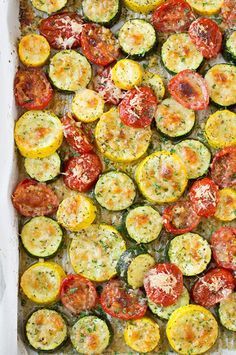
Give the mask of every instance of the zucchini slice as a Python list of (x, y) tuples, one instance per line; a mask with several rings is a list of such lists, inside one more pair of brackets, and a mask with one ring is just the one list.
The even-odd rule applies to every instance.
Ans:
[(186, 0), (193, 9), (198, 13), (202, 15), (206, 15), (210, 16), (215, 14), (219, 12), (223, 4), (224, 0)]
[(60, 204), (57, 213), (57, 218), (58, 222), (65, 228), (69, 230), (74, 232), (86, 228), (92, 224), (96, 217), (97, 210), (92, 200), (88, 197), (81, 194), (77, 194), (77, 195), (65, 198)]
[(119, 19), (121, 11), (121, 1), (119, 0), (87, 0), (83, 0), (82, 5), (83, 13), (86, 19), (89, 21), (93, 22), (109, 27), (113, 26), (118, 19)]
[(121, 255), (126, 249), (125, 243), (119, 232), (111, 226), (103, 224), (98, 225), (94, 224), (89, 227), (77, 233), (72, 240), (69, 251), (70, 258), (72, 266), (75, 272), (84, 276), (93, 281), (101, 282), (107, 280), (108, 280), (116, 274), (116, 265)]
[(112, 335), (110, 331), (110, 327), (105, 320), (93, 315), (89, 315), (81, 318), (74, 324), (71, 330), (70, 337), (73, 346), (79, 354), (99, 354), (103, 353), (108, 346), (111, 340)]
[(161, 318), (168, 320), (172, 313), (177, 309), (183, 306), (185, 306), (189, 304), (190, 298), (188, 291), (184, 286), (183, 288), (183, 292), (175, 304), (165, 307), (162, 306), (153, 302), (149, 299), (148, 300), (148, 305), (153, 314), (154, 314)]
[(201, 306), (191, 304), (191, 305), (184, 306), (179, 308), (172, 313), (167, 324), (166, 331), (167, 337), (171, 346), (177, 353), (182, 354), (189, 354), (194, 355), (201, 354), (205, 352), (211, 348), (214, 344), (217, 338), (218, 334), (218, 324), (216, 320), (210, 311), (205, 308)]
[(54, 262), (37, 262), (29, 267), (23, 274), (21, 278), (20, 284), (23, 291), (26, 296), (32, 301), (38, 304), (49, 304), (54, 302), (59, 299), (60, 290), (60, 286), (62, 281), (66, 275), (64, 271), (60, 265)]
[(197, 275), (204, 271), (209, 263), (211, 259), (211, 250), (210, 246), (206, 240), (199, 235), (194, 233), (186, 233), (181, 235), (180, 235), (171, 240), (169, 247), (168, 254), (171, 263), (177, 265), (182, 272), (184, 276), (192, 276)]
[(141, 353), (149, 353), (154, 350), (157, 346), (159, 342), (160, 338), (160, 332), (158, 324), (152, 319), (147, 317), (144, 317), (139, 319), (127, 322), (124, 332), (124, 339), (127, 345), (131, 348), (136, 352)]
[(20, 152), (24, 157), (29, 158), (42, 158), (47, 157), (54, 153), (60, 146), (63, 140), (63, 130), (61, 122), (58, 117), (49, 111), (31, 110), (33, 111), (28, 111), (23, 114), (16, 123), (14, 135), (16, 144)]
[(25, 35), (20, 41), (18, 50), (19, 52), (19, 57), (22, 63), (27, 66), (30, 67), (36, 67), (43, 66), (46, 62), (48, 59), (50, 55), (50, 46), (46, 38), (40, 35), (32, 33), (32, 34)]
[(236, 190), (232, 188), (223, 188), (223, 189), (219, 191), (219, 199), (215, 215), (216, 218), (222, 221), (228, 222), (234, 220), (236, 217)]
[(173, 150), (176, 154), (180, 156), (187, 169), (188, 179), (194, 179), (200, 177), (207, 173), (210, 165), (211, 158), (211, 154), (208, 148), (201, 142), (197, 140), (191, 139), (187, 139), (189, 140), (184, 140), (179, 143), (175, 145)]
[(43, 158), (25, 158), (25, 160), (24, 164), (27, 174), (32, 178), (40, 182), (45, 182), (53, 179), (59, 175), (60, 173), (61, 161), (59, 156), (55, 151), (55, 153), (47, 157)]
[(223, 54), (226, 59), (226, 60), (230, 61), (235, 64), (236, 64), (236, 30), (232, 32), (227, 36), (225, 41)]
[(187, 172), (185, 166), (180, 158), (175, 154), (170, 153), (166, 151), (157, 151), (145, 158), (138, 166), (136, 170), (135, 177), (139, 188), (141, 192), (150, 202), (162, 204), (162, 203), (175, 202), (183, 193), (187, 184)]
[(133, 288), (135, 289), (143, 286), (143, 281), (145, 273), (156, 263), (154, 258), (147, 252), (146, 248), (140, 246), (136, 246), (127, 250), (121, 255), (116, 268), (118, 275)]
[(142, 82), (143, 74), (143, 70), (141, 65), (135, 61), (130, 59), (120, 59), (114, 66), (111, 71), (111, 78), (116, 86), (121, 89), (125, 90), (129, 90), (136, 86), (140, 85)]
[(174, 34), (169, 37), (163, 45), (161, 51), (161, 55), (162, 61), (166, 69), (170, 72), (175, 74), (186, 69), (190, 69), (195, 70), (200, 66), (203, 60), (203, 56), (197, 49), (191, 40), (188, 34), (181, 33), (179, 34)]
[(149, 243), (158, 238), (159, 235), (162, 229), (162, 218), (158, 212), (153, 207), (146, 205), (140, 206), (134, 208), (129, 211), (125, 217), (125, 227), (130, 237), (138, 243)]
[(153, 90), (157, 97), (159, 103), (162, 100), (165, 94), (165, 87), (162, 79), (159, 75), (148, 71), (144, 71), (143, 76), (142, 86), (147, 86), (151, 88)]
[(151, 137), (151, 131), (150, 127), (142, 128), (133, 128), (125, 125), (120, 121), (119, 113), (117, 108), (112, 108), (111, 110), (103, 114), (97, 124), (95, 131), (95, 137), (98, 147), (103, 155), (109, 159), (113, 161), (120, 162), (131, 162), (141, 157), (146, 151), (149, 145)]
[(219, 316), (221, 324), (226, 328), (231, 331), (236, 331), (236, 292), (235, 292), (233, 293), (232, 293), (226, 298), (220, 302), (219, 311)]
[(82, 89), (76, 93), (72, 101), (72, 111), (78, 120), (79, 120), (86, 123), (94, 121), (98, 119), (103, 114), (105, 101), (104, 103), (104, 101), (98, 93), (92, 90), (88, 89)]
[(154, 10), (157, 6), (161, 4), (164, 0), (124, 0), (125, 5), (130, 9), (135, 12), (138, 12), (146, 14)]
[(60, 90), (65, 91), (72, 92), (77, 91), (86, 87), (90, 81), (92, 76), (91, 65), (85, 57), (79, 53), (73, 50), (64, 50), (57, 53), (50, 59), (49, 72), (49, 76), (54, 86)]
[(46, 217), (41, 216), (39, 217), (35, 217), (33, 218), (23, 226), (21, 233), (21, 239), (24, 247), (29, 254), (34, 257), (41, 258), (45, 258), (52, 257), (58, 250), (62, 242), (63, 234), (61, 229), (57, 222), (51, 219)]
[(45, 0), (31, 0), (33, 5), (36, 9), (49, 14), (56, 12), (60, 10), (67, 4), (67, 0), (55, 0), (51, 1)]
[(215, 148), (222, 148), (230, 146), (236, 144), (236, 114), (228, 110), (220, 110), (209, 116), (205, 126), (205, 135), (208, 141), (209, 145)]
[(207, 83), (210, 97), (213, 102), (214, 103), (220, 106), (227, 107), (236, 104), (236, 66), (229, 64), (216, 64), (208, 70), (205, 76), (205, 79)]
[(147, 54), (153, 49), (156, 43), (156, 35), (154, 27), (146, 21), (142, 19), (132, 19), (125, 22), (119, 31), (118, 38), (119, 43), (124, 53), (133, 57), (136, 58), (144, 57)]
[(135, 186), (131, 178), (126, 174), (122, 172), (116, 171), (110, 171), (100, 176), (100, 177), (96, 184), (95, 189), (95, 195), (96, 199), (101, 206), (111, 211), (120, 211), (125, 209), (131, 206), (134, 200), (136, 195), (136, 191)]
[(36, 351), (54, 351), (64, 344), (67, 339), (68, 333), (67, 326), (64, 319), (59, 313), (54, 310), (45, 308), (37, 310), (31, 314), (27, 321), (26, 326), (26, 336), (29, 343)]
[(172, 98), (167, 98), (160, 103), (157, 107), (155, 118), (157, 129), (164, 135), (172, 139), (173, 139), (185, 136), (191, 133), (195, 123), (195, 111), (191, 110), (184, 107)]

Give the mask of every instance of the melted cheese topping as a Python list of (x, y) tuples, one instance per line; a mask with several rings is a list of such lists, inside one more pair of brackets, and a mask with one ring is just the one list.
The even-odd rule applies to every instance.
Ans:
[(161, 4), (164, 0), (124, 0), (125, 5), (129, 8), (135, 12), (146, 13), (148, 13), (155, 9), (157, 6)]
[(162, 79), (159, 75), (148, 71), (144, 71), (142, 85), (150, 87), (154, 92), (157, 97), (158, 101), (160, 101), (163, 99), (165, 92), (165, 87)]
[(68, 91), (76, 91), (86, 87), (91, 79), (91, 67), (88, 61), (84, 56), (77, 52), (73, 50), (65, 50), (57, 53), (51, 58), (49, 68), (49, 75), (53, 83), (58, 89)]
[(198, 51), (188, 35), (189, 34), (182, 33), (180, 34), (174, 34), (169, 37), (163, 45), (161, 50), (162, 58), (164, 64), (166, 68), (172, 72), (177, 73), (183, 70), (188, 69), (197, 69), (201, 63), (203, 59), (203, 57), (199, 51)]
[(121, 255), (126, 249), (124, 240), (117, 230), (110, 226), (104, 224), (98, 225), (93, 224), (89, 227), (81, 231), (75, 235), (71, 243), (69, 253), (72, 266), (76, 273), (80, 274), (94, 281), (101, 282), (109, 279), (116, 274), (116, 265)]
[(130, 162), (136, 160), (142, 156), (146, 151), (148, 147), (151, 137), (151, 131), (150, 127), (144, 128), (133, 128), (125, 125), (121, 122), (117, 108), (114, 108), (109, 111), (103, 114), (100, 119), (96, 127), (95, 135), (96, 142), (100, 150), (104, 156), (113, 161), (124, 162)]
[(39, 262), (29, 267), (22, 275), (20, 284), (23, 291), (26, 296), (32, 301), (38, 304), (48, 304), (54, 302), (58, 299), (59, 295), (61, 282), (65, 275), (64, 271), (58, 263), (52, 262)]
[(140, 85), (142, 81), (143, 74), (143, 70), (141, 65), (138, 63), (132, 60), (128, 59), (120, 59), (114, 66), (111, 71), (111, 77), (115, 85), (119, 88), (125, 90), (129, 90), (136, 86)]
[(236, 144), (236, 114), (228, 110), (220, 110), (211, 115), (208, 119), (206, 123), (205, 130), (206, 137), (210, 145), (214, 148), (221, 148), (229, 146)]
[(218, 334), (218, 326), (217, 322), (211, 312), (207, 310), (203, 307), (195, 305), (187, 305), (179, 308), (173, 312), (167, 324), (166, 330), (168, 339), (172, 347), (177, 353), (184, 354), (200, 354), (205, 352), (211, 348), (215, 342), (217, 338)]
[(54, 12), (56, 12), (63, 8), (66, 5), (67, 1), (68, 0), (31, 0), (34, 7), (39, 10), (47, 13), (50, 14)]
[(214, 102), (222, 106), (228, 106), (232, 105), (236, 103), (236, 67), (232, 65), (226, 64), (218, 64), (209, 69), (205, 76), (205, 79), (207, 83), (210, 97)]
[(197, 12), (203, 15), (212, 15), (217, 13), (220, 11), (221, 7), (223, 4), (224, 0), (186, 0), (193, 9)]
[(54, 178), (58, 175), (59, 175), (60, 171), (61, 161), (59, 155), (55, 153), (47, 157), (35, 159), (30, 158), (26, 158), (24, 164), (26, 171), (29, 175), (31, 178), (36, 179), (36, 180), (41, 182), (45, 182)]
[(54, 350), (62, 344), (65, 340), (67, 336), (67, 328), (66, 324), (64, 320), (60, 314), (53, 310), (47, 309), (40, 309), (33, 313), (30, 317), (27, 322), (26, 329), (26, 335), (30, 344), (36, 349), (45, 351)]
[(50, 46), (48, 42), (43, 36), (36, 34), (28, 34), (21, 39), (19, 45), (19, 55), (21, 62), (27, 66), (32, 67), (36, 67), (44, 65), (50, 55)]
[(231, 221), (235, 219), (236, 217), (236, 190), (231, 188), (225, 188), (219, 191), (219, 199), (215, 215), (216, 218), (222, 221)]
[(152, 288), (156, 288), (167, 294), (171, 294), (173, 290), (177, 283), (177, 281), (176, 277), (172, 274), (167, 273), (163, 272), (156, 273), (156, 270), (150, 270), (148, 274), (148, 281), (151, 289)]
[(128, 268), (127, 275), (127, 280), (129, 285), (136, 289), (143, 286), (143, 283), (144, 277), (146, 273), (151, 267), (155, 265), (156, 261), (155, 260), (151, 255), (147, 254), (143, 254), (136, 256), (131, 262)]
[(78, 120), (85, 122), (90, 122), (94, 121), (99, 118), (103, 114), (104, 108), (104, 101), (98, 93), (92, 90), (88, 89), (84, 89), (79, 91), (78, 91), (74, 97), (72, 103), (72, 112), (74, 113)]
[(220, 320), (223, 326), (232, 331), (236, 331), (236, 292), (232, 293), (226, 298), (220, 302), (219, 311)]
[(170, 260), (170, 262), (176, 264), (185, 276), (192, 276), (200, 273), (205, 270), (207, 266), (211, 259), (211, 249), (207, 241), (203, 239), (200, 235), (193, 233), (188, 233), (177, 236), (171, 240), (169, 249), (168, 253)]
[(21, 153), (24, 157), (35, 158), (43, 158), (48, 156), (54, 153), (60, 146), (62, 142), (63, 138), (63, 132), (62, 125), (60, 121), (57, 116), (52, 113), (48, 111), (38, 111), (34, 110), (32, 111), (28, 111), (22, 115), (16, 123), (15, 128), (15, 139), (17, 146)]
[(160, 203), (171, 202), (177, 200), (183, 193), (187, 184), (187, 174), (186, 169), (181, 159), (177, 155), (164, 151), (160, 151), (152, 154), (144, 159), (139, 165), (136, 170), (136, 180), (140, 190), (145, 197), (152, 202)]
[(106, 23), (113, 19), (118, 12), (119, 10), (119, 1), (117, 0), (83, 0), (82, 5), (84, 14), (90, 21), (100, 23)]

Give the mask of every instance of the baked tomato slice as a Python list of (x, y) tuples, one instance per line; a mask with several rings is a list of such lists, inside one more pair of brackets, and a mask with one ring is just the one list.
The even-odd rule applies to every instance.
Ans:
[(222, 16), (225, 23), (227, 24), (229, 28), (235, 26), (236, 24), (236, 4), (235, 0), (224, 0), (224, 2), (221, 8), (221, 16)]
[(98, 92), (103, 98), (106, 102), (114, 105), (118, 105), (121, 100), (123, 99), (124, 95), (124, 91), (117, 87), (116, 87), (111, 78), (111, 67), (107, 67), (98, 73), (95, 77), (93, 82), (94, 90)]
[(191, 231), (196, 228), (200, 221), (200, 216), (196, 212), (192, 205), (191, 200), (182, 200), (184, 201), (179, 201), (169, 206), (164, 210), (163, 215), (163, 223), (166, 230), (168, 232), (175, 235), (183, 234)]
[(64, 136), (68, 144), (77, 152), (81, 154), (91, 152), (94, 148), (92, 144), (90, 143), (88, 138), (81, 128), (79, 127), (80, 123), (75, 121), (72, 116), (72, 115), (68, 113), (61, 120), (63, 126), (63, 130)]
[(138, 319), (143, 317), (145, 314), (147, 309), (147, 305), (143, 293), (139, 290), (135, 290), (128, 288), (126, 284), (122, 281), (117, 279), (111, 279), (105, 286), (102, 291), (100, 299), (101, 305), (104, 311), (108, 314), (115, 318), (118, 318), (124, 320)]
[(50, 83), (47, 78), (45, 74), (41, 69), (29, 68), (22, 68), (17, 71), (14, 82), (14, 92), (16, 103), (23, 108), (30, 110), (40, 110), (46, 108), (52, 99), (53, 97), (53, 90)]
[(17, 211), (22, 215), (26, 217), (30, 217), (48, 215), (53, 214), (57, 210), (59, 203), (58, 197), (57, 196), (50, 187), (42, 183), (39, 183), (34, 180), (29, 179), (25, 179), (19, 183), (16, 187), (15, 191), (13, 193), (12, 198), (13, 204)]
[(64, 173), (64, 184), (71, 189), (76, 190), (80, 192), (85, 192), (89, 190), (96, 182), (99, 176), (102, 171), (102, 164), (97, 154), (93, 153), (85, 153), (77, 157), (72, 157), (65, 162)]
[(80, 44), (81, 35), (83, 24), (84, 23), (81, 17), (77, 13), (69, 12), (64, 12), (52, 15), (42, 20), (41, 21), (39, 27), (40, 34), (44, 36), (52, 47), (55, 49), (69, 49), (78, 47)]
[(216, 22), (210, 19), (206, 18), (199, 18), (190, 24), (188, 33), (192, 41), (204, 57), (208, 59), (213, 58), (217, 56), (221, 49), (222, 43), (222, 34), (219, 27)]
[(235, 287), (235, 279), (230, 271), (222, 268), (214, 268), (209, 271), (194, 284), (191, 291), (193, 299), (195, 303), (208, 308), (212, 307), (224, 299), (230, 294), (232, 293)]
[(84, 54), (90, 62), (100, 66), (105, 66), (111, 63), (117, 59), (120, 53), (119, 50), (119, 46), (117, 41), (115, 37), (112, 32), (108, 29), (104, 27), (97, 24), (85, 24), (83, 28), (81, 36), (81, 44)]
[(170, 0), (157, 7), (153, 13), (152, 17), (152, 21), (153, 25), (157, 31), (161, 32), (170, 33), (183, 32), (187, 31), (191, 23), (191, 22), (195, 20), (195, 16), (190, 6), (186, 1), (182, 0)]
[(211, 238), (210, 242), (212, 247), (213, 256), (218, 266), (228, 269), (232, 270), (236, 270), (236, 228), (230, 227), (221, 227), (221, 228), (214, 232), (214, 233)]
[(214, 157), (211, 166), (211, 176), (214, 181), (218, 186), (222, 188), (229, 187), (235, 187), (236, 185), (236, 146), (231, 146), (233, 147), (227, 147), (217, 152)]
[(175, 76), (170, 80), (168, 85), (168, 89), (171, 95), (181, 104), (185, 107), (194, 110), (202, 110), (206, 109), (209, 103), (209, 95), (206, 82), (204, 78), (199, 74), (192, 70), (187, 69), (182, 71)]
[(151, 125), (156, 109), (158, 101), (154, 92), (149, 87), (143, 86), (144, 87), (135, 88), (128, 91), (124, 98), (119, 105), (119, 112), (121, 121), (126, 125), (135, 128), (143, 128)]
[(178, 267), (174, 264), (168, 263), (161, 263), (156, 265), (147, 272), (144, 278), (144, 287), (148, 298), (155, 303), (165, 307), (174, 304), (183, 291), (183, 277), (182, 273)]
[(89, 310), (95, 307), (98, 298), (97, 294), (96, 289), (92, 282), (84, 277), (79, 275), (70, 274), (66, 276), (66, 277), (62, 282), (60, 292), (60, 297), (61, 301), (65, 308), (66, 308), (72, 313), (77, 315), (83, 311)]
[(190, 190), (189, 194), (190, 200), (195, 211), (199, 216), (207, 217), (212, 216), (215, 214), (219, 197), (218, 195), (218, 191), (219, 189), (212, 179), (208, 178), (203, 178), (203, 179), (195, 181)]

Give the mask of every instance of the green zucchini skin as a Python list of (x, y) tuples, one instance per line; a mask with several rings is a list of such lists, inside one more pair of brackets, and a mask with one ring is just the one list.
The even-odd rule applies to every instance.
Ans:
[(121, 15), (122, 5), (121, 0), (116, 0), (117, 4), (117, 12), (111, 17), (109, 21), (105, 21), (101, 20), (95, 21), (89, 17), (88, 13), (86, 13), (85, 7), (85, 3), (91, 2), (93, 5), (94, 7), (94, 0), (83, 0), (82, 4), (82, 8), (84, 17), (87, 22), (97, 23), (101, 25), (109, 28), (113, 26), (119, 19)]
[[(236, 45), (235, 48), (230, 47), (230, 41), (234, 38), (236, 38), (236, 30), (232, 32), (229, 35), (225, 36), (223, 44), (223, 56), (225, 59), (227, 61), (236, 65)], [(235, 40), (236, 42), (236, 39)]]
[(234, 312), (236, 304), (236, 292), (231, 293), (226, 299), (222, 300), (217, 308), (217, 313), (220, 322), (224, 328), (230, 331), (236, 332), (236, 313)]

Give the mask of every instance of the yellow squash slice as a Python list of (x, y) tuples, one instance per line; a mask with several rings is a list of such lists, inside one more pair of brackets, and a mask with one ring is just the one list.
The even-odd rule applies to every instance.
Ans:
[(135, 12), (138, 12), (146, 14), (152, 11), (158, 6), (165, 1), (163, 0), (124, 0), (125, 5), (130, 9)]
[(186, 0), (193, 9), (197, 12), (202, 15), (213, 15), (219, 12), (224, 2), (224, 0)]
[(50, 14), (54, 12), (56, 12), (63, 8), (66, 5), (67, 1), (68, 0), (31, 0), (34, 7), (39, 10), (47, 13)]
[(225, 188), (219, 191), (219, 199), (216, 210), (215, 217), (220, 220), (226, 222), (234, 220), (236, 217), (236, 190), (232, 188)]
[(121, 89), (126, 90), (132, 89), (132, 88), (141, 84), (142, 83), (143, 75), (143, 70), (141, 65), (135, 61), (133, 60), (127, 59), (123, 59), (119, 61), (118, 61), (112, 69), (111, 72), (111, 77), (114, 83), (117, 87)]
[(75, 95), (72, 102), (72, 111), (78, 120), (85, 122), (91, 122), (97, 120), (103, 114), (104, 108), (104, 100), (100, 97), (98, 93), (92, 90), (88, 89), (83, 89), (79, 91), (75, 94)]
[(154, 92), (159, 102), (163, 99), (165, 92), (165, 87), (162, 79), (159, 75), (148, 71), (144, 71), (142, 85), (150, 87)]
[(22, 63), (27, 66), (30, 67), (36, 67), (43, 66), (48, 59), (50, 55), (50, 46), (47, 40), (43, 36), (36, 34), (28, 34), (23, 37), (20, 41), (18, 50), (19, 52), (19, 57)]

